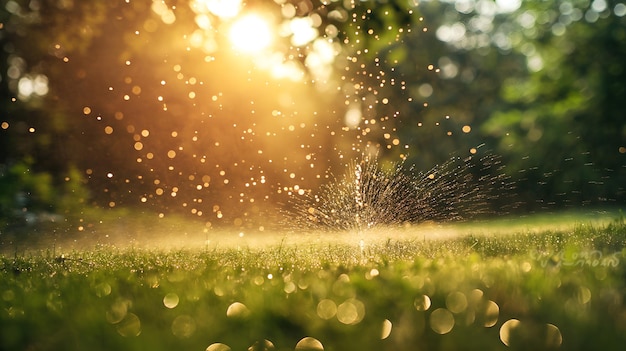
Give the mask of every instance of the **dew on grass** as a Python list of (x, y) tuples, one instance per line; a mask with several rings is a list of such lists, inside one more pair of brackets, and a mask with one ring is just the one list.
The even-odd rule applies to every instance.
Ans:
[(298, 342), (295, 347), (295, 351), (323, 351), (324, 349), (323, 345), (320, 341), (315, 338), (311, 337), (305, 337), (299, 341)]
[(439, 334), (446, 334), (450, 332), (453, 328), (455, 324), (455, 320), (453, 314), (448, 310), (444, 308), (439, 308), (431, 312), (429, 320), (431, 328), (435, 332)]

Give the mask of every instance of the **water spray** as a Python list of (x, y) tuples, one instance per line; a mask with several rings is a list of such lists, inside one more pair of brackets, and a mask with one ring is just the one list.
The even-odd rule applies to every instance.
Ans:
[(343, 176), (338, 178), (333, 177), (329, 183), (322, 185), (318, 192), (294, 196), (286, 213), (292, 226), (295, 218), (295, 229), (342, 231), (361, 233), (377, 226), (401, 226), (431, 222), (445, 222), (471, 219), (478, 215), (492, 212), (496, 200), (500, 201), (513, 192), (514, 186), (503, 172), (503, 167), (497, 156), (488, 153), (481, 157), (474, 155), (465, 158), (455, 157), (424, 172), (417, 172), (414, 166), (406, 167), (403, 162), (394, 163), (389, 167), (383, 168), (376, 157), (365, 156), (348, 164), (347, 169)]

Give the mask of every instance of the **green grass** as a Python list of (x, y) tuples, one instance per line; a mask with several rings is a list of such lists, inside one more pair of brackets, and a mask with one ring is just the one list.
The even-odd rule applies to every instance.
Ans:
[[(297, 238), (278, 235), (267, 244), (201, 245), (197, 247), (162, 250), (104, 245), (61, 253), (57, 248), (34, 252), (5, 253), (0, 258), (0, 350), (227, 350), (265, 350), (269, 340), (276, 350), (306, 350), (305, 344), (314, 338), (327, 350), (561, 350), (620, 349), (626, 342), (626, 224), (623, 217), (598, 223), (579, 217), (565, 225), (533, 224), (532, 219), (515, 222), (504, 220), (472, 225), (431, 226), (376, 233), (377, 240), (356, 234), (332, 235)], [(438, 240), (424, 240), (431, 233), (440, 233)]]

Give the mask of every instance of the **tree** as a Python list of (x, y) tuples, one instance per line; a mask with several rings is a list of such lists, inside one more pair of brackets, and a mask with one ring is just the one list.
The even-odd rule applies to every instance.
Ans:
[(527, 4), (515, 14), (521, 35), (515, 49), (527, 56), (528, 73), (504, 80), (501, 96), (506, 105), (491, 114), (483, 129), (487, 134), (500, 140), (499, 150), (507, 155), (508, 162), (514, 170), (519, 171), (530, 165), (517, 161), (529, 155), (535, 167), (527, 176), (526, 191), (540, 194), (546, 201), (577, 204), (589, 202), (623, 201), (625, 194), (621, 180), (625, 175), (626, 158), (623, 146), (626, 142), (626, 122), (619, 102), (625, 92), (626, 51), (621, 43), (626, 36), (624, 12), (618, 5), (601, 7), (583, 2), (562, 3), (547, 2)]
[[(498, 154), (522, 192), (548, 202), (566, 198), (577, 203), (599, 198), (623, 199), (624, 144), (625, 127), (619, 104), (624, 91), (624, 9), (618, 4), (588, 4), (584, 2), (525, 2), (517, 9), (489, 1), (434, 1), (415, 3), (403, 1), (251, 1), (220, 9), (210, 1), (10, 1), (0, 7), (2, 139), (0, 182), (25, 190), (27, 180), (8, 176), (24, 165), (60, 192), (43, 206), (52, 211), (63, 196), (63, 185), (88, 183), (90, 201), (81, 189), (79, 202), (106, 208), (128, 206), (160, 213), (183, 212), (212, 224), (244, 225), (249, 218), (266, 219), (286, 195), (307, 193), (329, 179), (329, 170), (338, 176), (349, 160), (374, 151), (382, 161), (403, 159), (424, 171), (455, 156), (470, 157), (489, 149)], [(255, 42), (238, 42), (236, 27)], [(270, 39), (259, 36), (268, 31), (276, 33)], [(256, 18), (251, 28), (242, 20)]]

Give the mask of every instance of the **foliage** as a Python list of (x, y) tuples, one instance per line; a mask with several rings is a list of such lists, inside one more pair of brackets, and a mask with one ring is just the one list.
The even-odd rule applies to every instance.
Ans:
[(94, 250), (60, 253), (50, 249), (39, 254), (0, 256), (0, 349), (130, 350), (204, 349), (219, 342), (237, 351), (267, 340), (277, 349), (293, 349), (302, 338), (315, 337), (326, 350), (443, 349), (492, 350), (554, 349), (585, 350), (590, 348), (617, 349), (626, 341), (624, 313), (626, 228), (623, 219), (604, 227), (580, 226), (571, 231), (517, 232), (506, 236), (481, 234), (442, 241), (384, 240), (362, 246), (321, 242), (310, 246), (290, 246), (161, 252), (101, 247)]
[[(82, 176), (95, 204), (102, 207), (121, 206), (146, 208), (161, 213), (182, 212), (213, 224), (244, 226), (249, 218), (263, 223), (294, 189), (316, 189), (352, 159), (375, 148), (385, 162), (404, 159), (419, 172), (443, 164), (453, 156), (466, 157), (481, 144), (501, 156), (507, 175), (516, 183), (518, 200), (530, 209), (624, 201), (626, 134), (621, 102), (625, 87), (623, 4), (611, 2), (567, 1), (521, 2), (519, 8), (503, 8), (502, 2), (484, 1), (281, 1), (248, 1), (244, 10), (268, 13), (282, 31), (274, 46), (282, 64), (302, 69), (277, 78), (261, 64), (233, 51), (224, 30), (231, 20), (198, 9), (204, 6), (190, 0), (176, 2), (140, 1), (39, 1), (11, 0), (0, 5), (0, 109), (0, 164), (6, 169), (32, 161), (36, 174), (47, 174), (55, 188), (74, 167)], [(283, 34), (292, 18), (312, 21), (321, 40), (333, 54), (320, 73), (315, 71), (316, 43), (294, 44), (293, 34)], [(348, 126), (345, 116), (355, 110), (359, 120)], [(20, 93), (20, 84), (30, 85), (30, 94)]]
[[(521, 28), (519, 42), (514, 49), (528, 56), (530, 72), (524, 75), (507, 79), (503, 83), (502, 96), (506, 105), (498, 111), (483, 125), (485, 131), (500, 138), (500, 150), (508, 150), (509, 157), (528, 155), (533, 159), (539, 155), (552, 161), (548, 163), (538, 160), (536, 174), (530, 176), (534, 182), (547, 184), (540, 190), (554, 200), (575, 188), (579, 194), (575, 198), (580, 202), (585, 199), (621, 197), (624, 191), (618, 179), (623, 177), (624, 167), (624, 149), (620, 149), (626, 137), (623, 117), (614, 105), (626, 91), (623, 83), (626, 72), (623, 59), (626, 55), (623, 46), (619, 44), (626, 35), (624, 16), (611, 14), (611, 4), (597, 14), (583, 2), (573, 2), (567, 10), (557, 3), (545, 2), (540, 4), (529, 4), (519, 16), (530, 13), (539, 18), (531, 30)], [(518, 171), (524, 165), (513, 162), (512, 167)], [(539, 13), (549, 13), (548, 18), (541, 19)]]
[(0, 213), (4, 214), (0, 218), (0, 222), (3, 232), (12, 227), (18, 228), (25, 224), (32, 225), (38, 222), (54, 221), (64, 218), (73, 218), (80, 213), (90, 196), (81, 175), (73, 166), (59, 187), (49, 172), (37, 172), (30, 158), (21, 162), (13, 165), (9, 168), (0, 172)]

